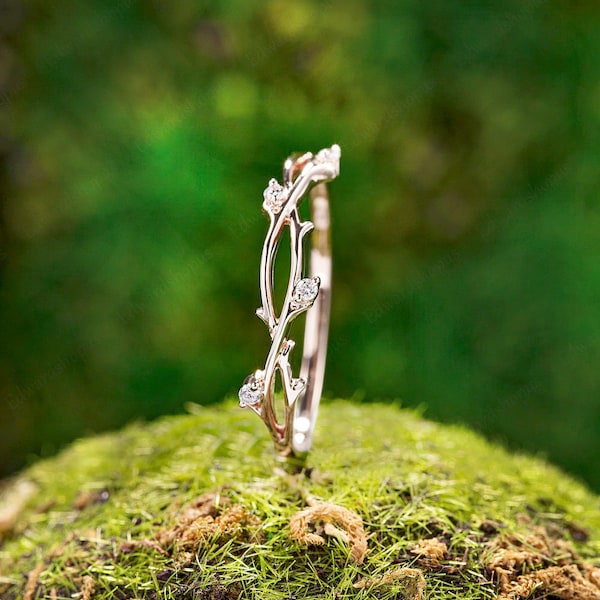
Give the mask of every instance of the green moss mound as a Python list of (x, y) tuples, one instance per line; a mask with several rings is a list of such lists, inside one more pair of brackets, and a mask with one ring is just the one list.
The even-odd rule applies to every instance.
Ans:
[[(0, 598), (83, 598), (106, 600), (133, 598), (171, 599), (250, 598), (262, 599), (419, 598), (422, 591), (396, 575), (405, 568), (425, 577), (427, 599), (538, 598), (569, 598), (556, 582), (570, 574), (581, 587), (580, 598), (600, 598), (600, 576), (595, 589), (600, 549), (600, 500), (578, 483), (540, 460), (511, 454), (463, 428), (443, 426), (426, 421), (416, 413), (385, 405), (362, 405), (337, 400), (322, 406), (315, 443), (305, 471), (298, 475), (287, 475), (275, 459), (267, 432), (255, 416), (228, 403), (216, 408), (190, 407), (190, 415), (163, 418), (150, 424), (133, 424), (122, 431), (78, 441), (54, 459), (38, 462), (4, 488), (0, 502), (0, 524), (5, 520), (0, 552)], [(336, 504), (360, 515), (368, 538), (368, 552), (361, 565), (355, 561), (343, 535), (325, 535), (320, 522), (313, 529), (327, 538), (323, 546), (309, 546), (291, 539), (289, 521), (313, 499)], [(7, 517), (23, 501), (23, 509)]]

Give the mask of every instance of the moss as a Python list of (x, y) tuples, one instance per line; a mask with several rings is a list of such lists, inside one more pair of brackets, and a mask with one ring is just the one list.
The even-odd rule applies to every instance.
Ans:
[[(36, 598), (69, 598), (76, 593), (96, 599), (152, 598), (161, 599), (258, 598), (262, 599), (417, 598), (396, 574), (404, 567), (425, 576), (428, 600), (497, 598), (503, 578), (516, 586), (518, 575), (564, 566), (590, 574), (600, 557), (600, 499), (544, 461), (510, 454), (462, 427), (441, 426), (422, 419), (417, 413), (385, 405), (359, 405), (336, 400), (322, 407), (315, 444), (307, 470), (298, 476), (287, 475), (276, 462), (268, 436), (260, 420), (228, 403), (216, 408), (190, 407), (190, 415), (163, 418), (150, 424), (134, 424), (119, 432), (80, 440), (53, 459), (35, 463), (2, 492), (5, 499), (18, 487), (29, 490), (25, 507), (7, 528), (0, 546), (0, 598), (23, 598), (32, 572)], [(325, 545), (308, 547), (290, 538), (289, 520), (316, 499), (350, 509), (362, 518), (369, 549), (362, 565), (353, 560), (343, 534), (327, 537)], [(536, 552), (508, 566), (508, 553), (537, 544)], [(541, 587), (530, 585), (532, 599)], [(35, 492), (22, 482), (33, 481)]]

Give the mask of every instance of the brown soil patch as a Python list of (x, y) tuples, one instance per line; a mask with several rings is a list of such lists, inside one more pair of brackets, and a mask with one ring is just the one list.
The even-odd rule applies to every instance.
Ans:
[(490, 543), (483, 560), (484, 565), (490, 576), (498, 585), (500, 593), (497, 600), (534, 600), (552, 597), (555, 600), (600, 600), (600, 569), (581, 561), (570, 542), (557, 535), (554, 530), (551, 534), (547, 528), (537, 527), (532, 534), (522, 538), (515, 536), (502, 536)]
[(124, 542), (120, 545), (120, 551), (125, 553), (133, 551), (136, 547), (147, 547), (169, 556), (180, 557), (185, 560), (189, 559), (189, 554), (195, 552), (208, 541), (220, 543), (233, 539), (241, 541), (254, 542), (259, 541), (259, 529), (261, 522), (259, 518), (240, 506), (232, 503), (230, 499), (215, 492), (210, 492), (200, 497), (190, 504), (177, 516), (176, 523), (172, 526), (159, 530), (153, 539), (135, 540)]

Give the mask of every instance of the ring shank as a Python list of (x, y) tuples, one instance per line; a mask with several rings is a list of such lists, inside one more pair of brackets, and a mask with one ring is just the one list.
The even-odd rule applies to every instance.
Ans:
[(301, 456), (307, 453), (310, 449), (323, 387), (327, 348), (331, 295), (332, 264), (330, 236), (330, 217), (329, 200), (326, 183), (322, 182), (315, 185), (310, 192), (310, 201), (311, 219), (314, 225), (312, 235), (310, 257), (310, 277), (318, 276), (320, 280), (319, 293), (313, 305), (307, 312), (306, 316), (302, 363), (300, 375), (306, 382), (304, 393), (299, 397), (296, 404), (292, 436), (292, 447), (294, 455)]

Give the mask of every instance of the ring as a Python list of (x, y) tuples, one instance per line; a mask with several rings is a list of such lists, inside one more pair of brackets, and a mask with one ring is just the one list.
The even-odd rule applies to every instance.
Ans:
[[(334, 145), (315, 154), (309, 153), (288, 158), (284, 163), (282, 184), (272, 178), (263, 194), (262, 208), (270, 220), (262, 251), (259, 280), (262, 306), (255, 311), (268, 327), (272, 343), (264, 366), (247, 377), (239, 391), (240, 406), (250, 408), (261, 417), (271, 434), (277, 450), (282, 457), (303, 459), (310, 449), (322, 391), (325, 368), (329, 322), (331, 285), (330, 210), (326, 183), (339, 176), (340, 146)], [(287, 226), (290, 236), (290, 276), (282, 306), (278, 315), (274, 306), (273, 289), (277, 249)], [(305, 311), (306, 315), (302, 360), (299, 377), (294, 377), (289, 359), (296, 342), (288, 337), (291, 322)], [(279, 420), (275, 408), (275, 387), (277, 371), (279, 372), (283, 397), (283, 414)], [(308, 191), (312, 221), (302, 221), (298, 208)], [(304, 275), (304, 238), (311, 231), (309, 275)]]

